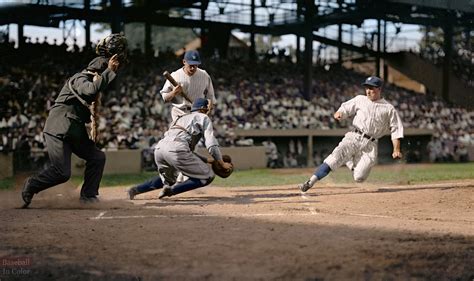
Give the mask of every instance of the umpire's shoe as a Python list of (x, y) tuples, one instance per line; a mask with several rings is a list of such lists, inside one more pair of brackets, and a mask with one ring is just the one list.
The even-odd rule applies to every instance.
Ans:
[(310, 182), (309, 180), (304, 183), (299, 185), (298, 186), (301, 191), (301, 192), (305, 192), (311, 188), (312, 186), (311, 187)]
[(129, 188), (127, 191), (128, 196), (129, 200), (134, 200), (135, 196), (141, 193), (136, 189), (138, 188), (134, 186), (134, 187)]
[(28, 177), (25, 181), (22, 190), (22, 198), (24, 202), (24, 206), (23, 204), (22, 208), (27, 208), (31, 203), (34, 193), (31, 189), (29, 185), (31, 180), (31, 177)]
[(88, 204), (99, 203), (100, 202), (98, 198), (96, 197), (98, 196), (89, 196), (81, 195), (79, 200), (80, 202), (80, 203), (84, 204)]
[(174, 195), (174, 194), (171, 187), (169, 186), (164, 186), (162, 190), (161, 190), (159, 195), (158, 198), (161, 199), (165, 197), (169, 197), (173, 195)]

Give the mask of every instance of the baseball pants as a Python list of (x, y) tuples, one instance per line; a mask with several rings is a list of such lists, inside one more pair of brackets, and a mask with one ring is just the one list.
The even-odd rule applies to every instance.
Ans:
[(377, 157), (377, 141), (372, 141), (354, 132), (348, 132), (342, 140), (329, 156), (324, 161), (331, 169), (333, 171), (343, 165), (347, 165), (353, 172), (353, 177), (356, 182), (363, 182), (369, 175), (372, 167), (375, 165)]

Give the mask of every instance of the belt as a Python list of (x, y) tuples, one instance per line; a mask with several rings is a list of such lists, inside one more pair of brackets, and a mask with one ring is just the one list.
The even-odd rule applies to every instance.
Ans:
[(363, 137), (369, 139), (367, 140), (373, 141), (377, 140), (377, 139), (366, 134), (357, 128), (354, 128), (353, 132), (354, 130), (354, 132), (359, 134), (363, 136)]

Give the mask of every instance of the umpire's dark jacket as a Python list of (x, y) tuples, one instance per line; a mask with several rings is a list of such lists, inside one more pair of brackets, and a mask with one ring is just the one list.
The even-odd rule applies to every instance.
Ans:
[[(91, 122), (91, 114), (89, 108), (84, 105), (69, 88), (71, 88), (89, 105), (95, 100), (99, 92), (105, 89), (115, 77), (116, 73), (108, 68), (108, 59), (103, 57), (98, 57), (92, 60), (85, 71), (77, 73), (67, 80), (55, 101), (55, 103), (50, 110), (43, 132), (63, 139), (67, 138), (72, 141), (77, 140), (77, 141), (88, 137), (85, 124)], [(98, 78), (93, 82), (94, 72), (99, 74)]]

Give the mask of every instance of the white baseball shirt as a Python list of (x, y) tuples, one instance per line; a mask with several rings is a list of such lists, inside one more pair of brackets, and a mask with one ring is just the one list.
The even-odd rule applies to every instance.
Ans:
[[(209, 99), (214, 105), (216, 102), (212, 81), (209, 75), (206, 71), (199, 68), (197, 70), (192, 76), (187, 75), (182, 67), (170, 74), (182, 86), (183, 91), (193, 103), (197, 98), (202, 98)], [(192, 104), (184, 99), (181, 95), (177, 95), (171, 102), (172, 104), (172, 108), (171, 112), (173, 120), (182, 115), (189, 112)], [(167, 79), (160, 93), (162, 97), (164, 101), (169, 97), (173, 87), (171, 83)]]
[(365, 134), (377, 140), (373, 141), (356, 132), (348, 132), (340, 143), (324, 161), (332, 171), (345, 164), (353, 171), (354, 180), (360, 182), (365, 180), (368, 176), (372, 167), (375, 165), (378, 153), (378, 139), (384, 135), (391, 134), (392, 140), (395, 139), (403, 138), (403, 125), (398, 113), (395, 108), (384, 99), (380, 99), (376, 101), (371, 101), (366, 95), (358, 95), (352, 99), (343, 103), (337, 111), (341, 113), (344, 120), (355, 115), (352, 123), (354, 127), (361, 131)]
[(403, 138), (403, 125), (398, 113), (394, 107), (384, 99), (382, 98), (376, 101), (371, 101), (366, 95), (359, 95), (343, 103), (337, 111), (342, 113), (344, 119), (355, 114), (352, 124), (357, 128), (368, 135), (377, 139), (387, 134), (391, 134), (391, 139), (396, 139)]

